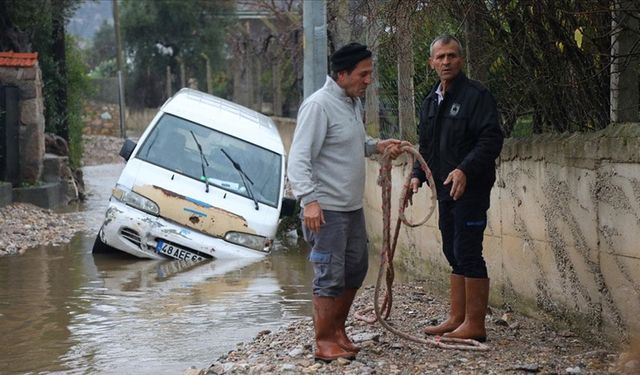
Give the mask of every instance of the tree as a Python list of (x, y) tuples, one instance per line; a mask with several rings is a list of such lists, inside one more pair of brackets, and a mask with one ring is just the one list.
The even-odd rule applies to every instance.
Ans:
[[(233, 100), (259, 110), (263, 109), (257, 104), (264, 99), (273, 102), (273, 113), (278, 116), (291, 115), (290, 108), (297, 108), (302, 94), (302, 4), (300, 0), (237, 0), (238, 16), (227, 37), (227, 42), (233, 64), (228, 65), (233, 77)], [(259, 61), (268, 61), (272, 69), (266, 69)]]
[(11, 45), (21, 52), (37, 51), (39, 55), (39, 63), (42, 73), (44, 84), (44, 90), (46, 129), (61, 136), (66, 140), (70, 141), (67, 105), (69, 92), (67, 92), (68, 79), (66, 73), (66, 60), (65, 25), (83, 0), (33, 0), (29, 1), (11, 0), (1, 0), (0, 27), (7, 28), (8, 34), (2, 33), (0, 39), (8, 41), (3, 44)]
[(87, 52), (86, 62), (87, 62), (89, 69), (94, 69), (108, 61), (115, 59), (116, 53), (116, 48), (114, 27), (105, 20), (95, 33), (90, 47)]
[(31, 44), (27, 32), (20, 30), (11, 19), (9, 7), (14, 4), (8, 0), (0, 0), (0, 51), (26, 52), (31, 50)]
[(204, 0), (192, 1), (170, 0), (125, 0), (121, 9), (121, 25), (123, 32), (126, 55), (132, 64), (127, 93), (130, 104), (135, 107), (156, 107), (164, 101), (166, 66), (170, 67), (172, 72), (178, 72), (181, 60), (184, 65), (184, 73), (188, 77), (178, 77), (184, 82), (193, 77), (199, 82), (206, 83), (206, 59), (201, 58), (204, 53), (211, 63), (214, 71), (222, 71), (224, 67), (223, 62), (223, 47), (226, 28), (233, 18), (233, 4), (231, 0), (208, 1)]
[[(590, 131), (604, 128), (611, 122), (610, 111), (622, 116), (619, 121), (637, 120), (640, 94), (640, 32), (638, 24), (640, 6), (637, 0), (540, 0), (536, 1), (498, 0), (487, 1), (467, 0), (387, 0), (371, 1), (359, 0), (355, 11), (370, 24), (380, 24), (376, 45), (377, 67), (379, 75), (380, 128), (382, 136), (407, 134), (399, 119), (409, 112), (398, 108), (408, 108), (406, 96), (395, 90), (405, 82), (414, 81), (416, 109), (436, 79), (426, 65), (431, 40), (442, 33), (452, 34), (461, 40), (466, 53), (466, 73), (472, 78), (482, 81), (496, 97), (506, 135), (549, 132)], [(398, 21), (399, 17), (406, 17), (412, 13), (415, 21)], [(414, 46), (409, 49), (403, 42), (408, 39)], [(396, 4), (407, 8), (396, 13)], [(412, 73), (409, 62), (415, 65)]]

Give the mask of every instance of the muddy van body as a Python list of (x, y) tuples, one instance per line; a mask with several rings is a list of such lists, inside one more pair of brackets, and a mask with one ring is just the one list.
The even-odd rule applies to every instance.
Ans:
[(105, 216), (94, 246), (94, 251), (115, 249), (138, 257), (159, 259), (170, 258), (194, 260), (247, 257), (262, 257), (270, 252), (283, 205), (285, 160), (283, 144), (273, 121), (264, 115), (234, 103), (192, 89), (182, 89), (165, 103), (136, 143), (128, 139), (120, 152), (127, 162), (113, 190)]

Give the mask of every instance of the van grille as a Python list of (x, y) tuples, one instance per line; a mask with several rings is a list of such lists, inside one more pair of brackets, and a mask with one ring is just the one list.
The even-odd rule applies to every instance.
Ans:
[(133, 229), (129, 228), (124, 228), (120, 230), (120, 235), (128, 241), (130, 242), (139, 248), (141, 248), (141, 238), (139, 233)]

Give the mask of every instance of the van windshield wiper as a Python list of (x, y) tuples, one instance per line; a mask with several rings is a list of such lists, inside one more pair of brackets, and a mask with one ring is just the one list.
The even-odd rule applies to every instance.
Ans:
[(238, 171), (240, 175), (244, 185), (251, 199), (254, 201), (256, 210), (259, 210), (258, 202), (253, 193), (247, 181), (248, 180), (251, 185), (255, 184), (251, 180), (242, 169), (240, 165), (230, 157), (224, 149), (220, 148), (221, 152), (227, 157), (232, 164), (234, 168)]
[(209, 191), (209, 180), (207, 176), (206, 175), (205, 168), (205, 164), (208, 168), (209, 164), (204, 155), (202, 148), (195, 135), (193, 131), (189, 130), (197, 146), (200, 155), (201, 161), (202, 174), (205, 181), (206, 189), (205, 187), (205, 192), (208, 193)]

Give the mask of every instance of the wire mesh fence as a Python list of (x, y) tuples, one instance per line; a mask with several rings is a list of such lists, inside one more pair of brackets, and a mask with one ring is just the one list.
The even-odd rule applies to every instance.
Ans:
[[(413, 141), (417, 115), (423, 98), (437, 81), (437, 76), (428, 68), (429, 44), (437, 35), (450, 34), (461, 40), (465, 54), (467, 75), (482, 82), (490, 89), (497, 101), (505, 134), (515, 136), (547, 132), (591, 131), (601, 129), (620, 118), (612, 118), (617, 112), (630, 114), (625, 118), (639, 119), (640, 29), (638, 25), (640, 6), (638, 2), (600, 0), (588, 1), (566, 0), (513, 1), (391, 0), (387, 1), (350, 1), (352, 33), (375, 49), (378, 82), (371, 93), (378, 95), (379, 110), (378, 129), (382, 137), (397, 137)], [(413, 108), (413, 120), (403, 115), (403, 109)], [(412, 62), (407, 69), (407, 60)]]

